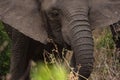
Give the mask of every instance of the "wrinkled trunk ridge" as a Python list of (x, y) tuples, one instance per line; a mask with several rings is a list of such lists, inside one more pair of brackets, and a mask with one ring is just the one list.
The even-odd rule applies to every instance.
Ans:
[[(80, 77), (80, 79), (78, 80), (85, 80), (87, 79), (84, 79), (89, 77), (91, 72), (92, 72), (94, 59), (93, 54), (94, 45), (92, 35), (91, 29), (88, 18), (88, 7), (77, 7), (77, 4), (71, 7), (71, 8), (69, 7), (68, 9), (64, 9), (66, 19), (69, 25), (67, 26), (70, 30), (69, 32), (70, 36), (69, 37), (71, 41), (70, 43), (74, 53), (74, 56), (73, 56), (75, 60), (74, 65), (74, 66), (76, 69), (77, 70), (78, 70), (77, 67), (80, 66), (79, 74), (85, 77), (86, 78)], [(67, 25), (66, 23), (65, 26)]]

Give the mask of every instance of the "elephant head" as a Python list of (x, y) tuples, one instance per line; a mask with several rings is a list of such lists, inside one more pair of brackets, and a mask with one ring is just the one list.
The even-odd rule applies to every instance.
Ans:
[[(55, 36), (56, 42), (58, 41), (64, 42), (71, 46), (72, 49), (74, 53), (72, 58), (73, 63), (72, 65), (76, 70), (79, 69), (79, 73), (83, 76), (87, 78), (88, 78), (91, 72), (92, 72), (94, 59), (93, 54), (93, 50), (94, 46), (93, 43), (92, 32), (91, 32), (94, 27), (104, 26), (109, 25), (113, 23), (118, 21), (120, 18), (120, 1), (118, 0), (113, 1), (111, 0), (0, 0), (0, 20), (10, 25), (14, 28), (33, 39), (39, 41), (44, 44), (48, 43), (47, 42), (47, 38), (49, 37), (49, 28), (51, 29), (53, 33), (51, 34)], [(84, 78), (80, 76), (80, 80)], [(78, 68), (80, 65), (80, 69)]]

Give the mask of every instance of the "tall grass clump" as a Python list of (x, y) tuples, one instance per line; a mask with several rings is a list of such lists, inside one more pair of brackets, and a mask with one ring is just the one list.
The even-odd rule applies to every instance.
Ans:
[(96, 48), (99, 49), (103, 48), (110, 49), (114, 49), (114, 42), (112, 38), (112, 33), (111, 35), (110, 29), (106, 29), (108, 28), (104, 29), (103, 30), (100, 35), (97, 36), (100, 36), (96, 39), (95, 40)]
[(96, 31), (94, 34), (95, 36), (96, 34), (97, 31), (97, 36), (98, 37), (94, 37), (95, 47), (95, 51), (94, 55), (95, 59), (95, 64), (93, 72), (91, 76), (90, 80), (119, 80), (120, 78), (120, 62), (119, 64), (118, 60), (115, 59), (115, 46), (114, 42), (112, 38), (112, 35), (110, 29), (106, 28), (104, 29), (102, 29), (99, 33), (99, 29), (97, 30)]

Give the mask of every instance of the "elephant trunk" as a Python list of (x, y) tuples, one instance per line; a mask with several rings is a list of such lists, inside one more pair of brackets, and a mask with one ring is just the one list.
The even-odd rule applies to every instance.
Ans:
[[(92, 72), (94, 59), (93, 54), (94, 47), (92, 35), (91, 29), (88, 19), (88, 8), (84, 7), (86, 8), (80, 8), (82, 7), (78, 8), (72, 7), (70, 10), (70, 7), (68, 12), (67, 10), (69, 9), (66, 9), (66, 17), (68, 21), (67, 21), (68, 23), (64, 25), (70, 24), (66, 27), (69, 28), (69, 34), (70, 34), (69, 38), (72, 49), (74, 53), (73, 56), (73, 60), (74, 58), (73, 63), (74, 65), (72, 66), (76, 67), (77, 71), (79, 69), (79, 74), (87, 78), (89, 77), (91, 72)], [(86, 80), (82, 77), (81, 76), (79, 80)], [(77, 67), (80, 67), (80, 70), (79, 68)]]
[[(79, 70), (80, 75), (82, 75), (88, 78), (92, 70), (93, 62), (93, 48), (94, 50), (93, 44), (93, 40), (91, 31), (90, 26), (88, 22), (88, 20), (84, 14), (80, 14), (78, 17), (77, 15), (75, 19), (77, 20), (74, 20), (70, 23), (72, 24), (71, 27), (72, 25), (71, 32), (71, 42), (72, 48), (74, 52), (74, 56), (72, 57), (75, 57), (76, 67), (79, 65), (80, 67), (81, 65), (80, 72)], [(77, 17), (80, 18), (82, 18), (82, 20), (80, 19), (76, 19)]]

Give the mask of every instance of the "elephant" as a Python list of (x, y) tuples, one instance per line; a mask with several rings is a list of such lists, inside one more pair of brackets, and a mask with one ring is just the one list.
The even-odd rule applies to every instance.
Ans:
[[(11, 80), (17, 80), (24, 74), (27, 67), (29, 63), (29, 60), (31, 56), (32, 52), (29, 52), (34, 48), (34, 44), (39, 45), (40, 45), (40, 50), (46, 49), (48, 43), (48, 39), (52, 39), (56, 44), (61, 45), (60, 49), (65, 47), (73, 50), (73, 55), (71, 61), (71, 66), (75, 68), (74, 69), (75, 71), (79, 71), (79, 74), (83, 76), (79, 76), (79, 80), (84, 80), (89, 77), (93, 69), (94, 61), (94, 54), (93, 56), (94, 48), (94, 43), (92, 34), (92, 30), (93, 30), (98, 27), (102, 27), (110, 25), (119, 21), (120, 19), (120, 1), (118, 0), (0, 0), (0, 20), (4, 23), (10, 26), (11, 26), (12, 30), (10, 30), (12, 33), (12, 46), (11, 67)], [(28, 77), (27, 76), (25, 80), (29, 80), (29, 75)], [(47, 49), (51, 49), (49, 46)]]

